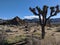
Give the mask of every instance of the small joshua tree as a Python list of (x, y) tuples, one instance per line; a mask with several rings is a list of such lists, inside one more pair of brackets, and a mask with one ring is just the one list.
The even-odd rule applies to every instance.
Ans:
[(48, 6), (44, 5), (42, 11), (38, 6), (35, 8), (30, 8), (32, 7), (29, 8), (31, 12), (35, 15), (39, 16), (39, 21), (41, 26), (42, 32), (42, 39), (44, 39), (45, 33), (45, 27), (48, 20), (53, 16), (58, 15), (56, 14), (60, 12), (59, 7), (59, 5), (58, 5), (54, 7), (50, 7), (50, 11), (51, 9), (50, 14), (50, 16), (49, 14), (47, 18)]

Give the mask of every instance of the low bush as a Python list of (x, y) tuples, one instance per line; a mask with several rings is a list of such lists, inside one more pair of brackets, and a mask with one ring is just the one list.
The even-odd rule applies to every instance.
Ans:
[(4, 32), (13, 32), (9, 29), (8, 29)]
[(60, 32), (60, 28), (56, 28), (57, 31), (55, 32)]

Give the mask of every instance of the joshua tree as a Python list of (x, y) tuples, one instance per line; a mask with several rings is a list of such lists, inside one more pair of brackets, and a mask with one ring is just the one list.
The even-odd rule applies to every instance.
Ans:
[(50, 16), (49, 14), (47, 18), (48, 6), (44, 5), (42, 11), (38, 6), (35, 8), (30, 8), (32, 7), (29, 8), (31, 12), (35, 15), (39, 16), (39, 21), (41, 26), (42, 32), (42, 39), (44, 39), (45, 34), (45, 30), (46, 22), (53, 16), (58, 15), (56, 14), (60, 12), (59, 7), (59, 5), (58, 5), (54, 7), (50, 7)]

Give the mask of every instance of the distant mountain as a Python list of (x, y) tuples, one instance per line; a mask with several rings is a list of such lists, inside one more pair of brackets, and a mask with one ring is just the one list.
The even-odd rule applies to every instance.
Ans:
[(25, 22), (31, 23), (35, 23), (39, 21), (39, 19), (35, 18), (33, 19), (24, 19)]
[[(54, 19), (50, 19), (50, 23), (53, 24), (60, 24), (60, 18), (52, 18)], [(39, 19), (35, 18), (33, 19), (23, 19), (27, 22), (31, 22), (30, 23), (34, 22), (35, 23), (39, 21)]]
[(0, 25), (6, 25), (4, 24), (9, 25), (21, 25), (25, 24), (25, 21), (21, 19), (17, 16), (15, 17), (14, 18), (9, 20), (5, 20), (1, 19), (0, 21)]
[[(0, 25), (23, 25), (27, 23), (38, 23), (39, 21), (40, 20), (36, 18), (32, 19), (22, 19), (24, 20), (21, 19), (17, 16), (12, 19), (7, 20), (1, 19), (0, 20)], [(54, 19), (50, 19), (50, 23), (53, 24), (60, 24), (60, 18), (56, 18)]]
[(60, 24), (60, 18), (53, 18), (55, 19), (50, 19), (51, 24)]

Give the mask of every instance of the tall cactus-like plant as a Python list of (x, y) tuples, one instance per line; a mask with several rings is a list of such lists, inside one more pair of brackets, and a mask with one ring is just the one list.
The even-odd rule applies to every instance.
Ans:
[(49, 14), (47, 18), (48, 8), (48, 6), (44, 5), (42, 10), (37, 6), (34, 8), (29, 7), (31, 8), (29, 8), (31, 12), (35, 15), (39, 16), (39, 20), (42, 31), (42, 39), (44, 39), (45, 33), (45, 27), (48, 20), (53, 16), (58, 15), (56, 14), (60, 12), (59, 7), (59, 5), (58, 5), (54, 7), (50, 7), (50, 16)]

